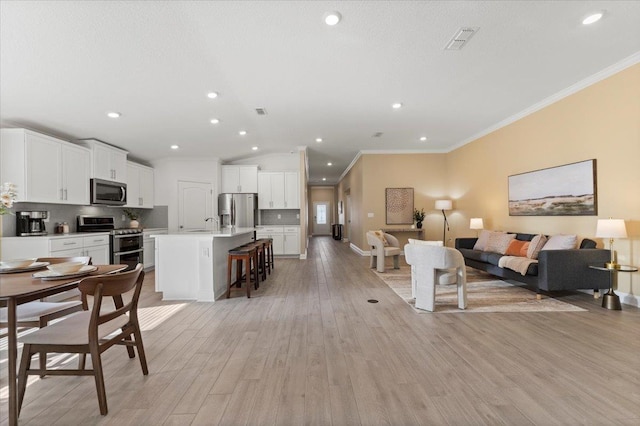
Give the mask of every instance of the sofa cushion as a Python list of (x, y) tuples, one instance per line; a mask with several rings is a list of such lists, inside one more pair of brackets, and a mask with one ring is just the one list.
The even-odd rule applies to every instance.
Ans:
[(485, 252), (478, 250), (462, 248), (457, 249), (461, 252), (464, 258), (473, 260), (481, 262), (485, 262), (487, 261), (483, 258), (485, 253)]
[(512, 240), (517, 236), (515, 234), (497, 233), (498, 232), (490, 234), (489, 238), (485, 247), (485, 251), (490, 252), (505, 254), (507, 248)]
[(536, 235), (531, 241), (527, 253), (527, 257), (531, 259), (537, 259), (540, 251), (544, 245), (548, 241), (544, 235)]
[(485, 262), (497, 266), (499, 265), (499, 261), (502, 256), (503, 258), (503, 254), (499, 253), (485, 252), (486, 254), (485, 258), (486, 258)]
[(474, 250), (485, 250), (486, 245), (489, 238), (489, 237), (493, 231), (486, 230), (482, 230), (476, 242), (473, 247)]
[(511, 256), (522, 257), (521, 252), (524, 246), (529, 244), (528, 243), (528, 242), (515, 239), (510, 241), (508, 246), (504, 254), (508, 256)]
[(571, 234), (558, 234), (550, 237), (546, 243), (541, 250), (552, 250), (575, 249), (577, 246), (577, 235)]
[(516, 239), (522, 241), (531, 241), (535, 236), (535, 234), (519, 233), (516, 234)]
[(590, 239), (584, 238), (586, 239), (583, 239), (579, 247), (581, 248), (579, 249), (594, 249), (597, 247), (597, 243), (594, 241)]

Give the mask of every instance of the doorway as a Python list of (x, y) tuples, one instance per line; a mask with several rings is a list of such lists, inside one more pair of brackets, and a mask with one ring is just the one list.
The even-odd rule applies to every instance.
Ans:
[(331, 233), (330, 226), (330, 215), (331, 217), (330, 203), (325, 201), (319, 202), (313, 202), (313, 227), (312, 231), (313, 235), (328, 235)]
[(186, 232), (206, 229), (211, 231), (213, 220), (205, 220), (212, 217), (212, 197), (213, 191), (211, 183), (204, 182), (178, 181), (178, 223), (180, 232)]

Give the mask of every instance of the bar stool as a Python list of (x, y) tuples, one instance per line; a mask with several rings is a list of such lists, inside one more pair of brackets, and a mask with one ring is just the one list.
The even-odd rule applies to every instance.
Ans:
[(253, 267), (256, 268), (256, 277), (258, 277), (255, 282), (255, 287), (256, 291), (259, 288), (260, 276), (262, 276), (262, 281), (266, 280), (266, 275), (264, 272), (263, 260), (264, 254), (264, 245), (258, 241), (254, 241), (245, 244), (240, 247), (247, 248), (255, 248), (256, 252), (254, 258)]
[(252, 244), (257, 247), (258, 262), (259, 270), (262, 280), (265, 281), (267, 277), (266, 266), (266, 262), (265, 247), (266, 243), (262, 240), (257, 240)]
[(265, 264), (266, 269), (270, 275), (273, 268), (274, 270), (273, 243), (273, 238), (263, 238), (257, 241), (264, 242)]
[[(236, 285), (240, 286), (242, 279), (242, 269), (244, 263), (245, 269), (245, 279), (247, 298), (250, 298), (252, 276), (255, 270), (254, 283), (256, 289), (258, 284), (257, 259), (257, 248), (252, 246), (250, 247), (239, 247), (229, 250), (228, 254), (227, 277), (227, 293), (226, 298), (230, 298), (232, 286)], [(236, 262), (236, 281), (232, 283), (231, 278), (231, 272), (234, 259)]]

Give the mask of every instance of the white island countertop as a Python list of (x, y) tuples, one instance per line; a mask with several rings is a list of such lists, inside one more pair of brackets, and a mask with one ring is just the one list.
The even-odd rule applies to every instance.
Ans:
[(192, 300), (212, 302), (225, 296), (227, 285), (227, 263), (228, 251), (233, 248), (253, 241), (255, 228), (251, 227), (244, 228), (226, 228), (214, 231), (208, 230), (151, 235), (156, 241), (155, 250), (156, 268), (155, 272), (156, 290), (163, 292), (163, 300)]
[(208, 238), (211, 237), (218, 238), (223, 237), (221, 238), (235, 237), (235, 236), (254, 232), (257, 228), (247, 227), (235, 227), (233, 228), (226, 228), (219, 230), (199, 230), (189, 231), (174, 233), (170, 232), (170, 233), (164, 235), (164, 236), (168, 235), (174, 237), (204, 237)]

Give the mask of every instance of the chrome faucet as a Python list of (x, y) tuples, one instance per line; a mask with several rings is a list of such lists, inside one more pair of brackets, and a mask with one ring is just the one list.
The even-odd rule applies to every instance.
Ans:
[(219, 219), (216, 217), (207, 217), (209, 218), (205, 218), (205, 222), (208, 222), (210, 220), (214, 222), (215, 224), (215, 230), (218, 230), (219, 228)]

